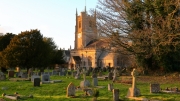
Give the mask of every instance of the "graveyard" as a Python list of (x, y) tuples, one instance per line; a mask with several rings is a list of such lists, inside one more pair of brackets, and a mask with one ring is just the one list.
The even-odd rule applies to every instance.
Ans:
[(17, 70), (12, 71), (8, 71), (9, 73), (3, 74), (1, 71), (0, 80), (0, 93), (3, 95), (0, 97), (0, 101), (10, 101), (14, 100), (23, 101), (180, 101), (180, 92), (178, 89), (180, 86), (179, 84), (180, 78), (178, 73), (174, 73), (163, 75), (143, 75), (138, 73), (133, 70), (129, 72), (121, 73), (121, 74), (117, 71), (113, 70), (109, 71), (95, 71), (93, 70), (91, 71), (83, 69), (81, 70), (76, 70), (72, 71), (67, 69), (66, 72), (57, 72), (54, 70), (45, 70), (45, 72), (41, 74), (35, 71), (32, 71), (31, 75), (25, 73), (21, 71), (21, 73), (16, 71)]

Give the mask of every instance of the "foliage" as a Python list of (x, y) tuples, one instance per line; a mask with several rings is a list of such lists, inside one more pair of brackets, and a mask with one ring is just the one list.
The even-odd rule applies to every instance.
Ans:
[(26, 31), (22, 32), (14, 37), (12, 39), (6, 49), (3, 50), (1, 54), (3, 58), (3, 65), (7, 67), (14, 67), (19, 66), (22, 68), (27, 68), (27, 70), (32, 67), (40, 67), (38, 68), (44, 67), (50, 64), (51, 56), (50, 55), (52, 52), (56, 47), (53, 42), (52, 39), (43, 40), (43, 36), (40, 32), (39, 30), (29, 30), (31, 31)]
[(0, 36), (0, 51), (3, 51), (9, 44), (11, 40), (11, 39), (16, 35), (11, 33), (7, 33), (4, 35)]
[(63, 58), (63, 50), (59, 49), (61, 50), (55, 50), (53, 53), (53, 55), (52, 64), (56, 65), (54, 64), (64, 64), (65, 62)]
[[(176, 70), (180, 71), (178, 68), (180, 67), (177, 63), (180, 59), (179, 55), (172, 55), (175, 54), (180, 54), (180, 50), (179, 48), (180, 44), (180, 40), (179, 27), (180, 27), (179, 20), (179, 2), (172, 0), (128, 0), (99, 0), (96, 13), (97, 13), (97, 23), (98, 29), (104, 36), (109, 37), (113, 45), (117, 48), (119, 52), (126, 54), (130, 54), (134, 55), (139, 65), (145, 68), (152, 69), (160, 69), (162, 66), (165, 70), (176, 71)], [(167, 61), (170, 56), (172, 61)]]

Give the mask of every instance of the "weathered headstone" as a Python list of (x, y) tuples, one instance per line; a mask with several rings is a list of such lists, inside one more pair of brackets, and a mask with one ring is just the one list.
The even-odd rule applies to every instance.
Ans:
[(34, 86), (38, 86), (39, 88), (40, 84), (40, 78), (34, 78), (34, 83), (33, 81), (34, 85)]
[(73, 83), (72, 82), (68, 85), (67, 89), (67, 93), (66, 95), (67, 97), (71, 97), (75, 96), (75, 87)]
[(92, 86), (98, 86), (98, 78), (92, 78)]
[(0, 70), (0, 80), (5, 80), (6, 79), (6, 75), (2, 72)]
[(109, 83), (108, 86), (108, 91), (112, 91), (113, 87), (113, 84)]
[(114, 82), (117, 78), (117, 69), (115, 68), (113, 72), (113, 80)]
[(20, 77), (23, 78), (28, 78), (28, 74), (23, 72), (22, 76)]
[(44, 81), (50, 81), (50, 75), (48, 74), (43, 74), (41, 77), (41, 81), (43, 82)]
[(108, 74), (108, 79), (111, 80), (113, 79), (113, 74), (114, 73), (110, 72)]
[(159, 93), (161, 89), (160, 88), (160, 84), (150, 84), (150, 93)]
[(80, 74), (76, 74), (75, 77), (75, 79), (80, 79), (80, 77), (81, 79)]
[(14, 77), (14, 72), (15, 71), (12, 70), (8, 71), (8, 77)]
[(128, 92), (127, 97), (136, 97), (140, 95), (140, 91), (136, 86), (136, 80), (137, 72), (135, 68), (134, 68), (132, 72), (131, 71), (132, 79), (132, 86), (133, 87), (129, 88)]
[(113, 89), (113, 101), (119, 101), (119, 89)]

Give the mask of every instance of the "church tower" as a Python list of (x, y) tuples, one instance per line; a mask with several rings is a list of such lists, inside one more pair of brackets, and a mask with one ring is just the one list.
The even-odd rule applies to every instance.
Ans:
[(98, 36), (97, 35), (96, 17), (96, 13), (92, 16), (93, 15), (88, 15), (86, 11), (86, 7), (85, 6), (85, 11), (80, 13), (80, 14), (79, 16), (76, 8), (76, 18), (75, 33), (75, 49), (81, 49), (85, 47), (86, 47), (87, 44), (92, 40), (97, 39)]

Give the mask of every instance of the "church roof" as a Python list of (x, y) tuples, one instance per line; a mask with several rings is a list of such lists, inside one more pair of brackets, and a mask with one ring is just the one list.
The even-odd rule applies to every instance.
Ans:
[(109, 44), (108, 39), (104, 39), (106, 38), (102, 39), (95, 39), (89, 42), (85, 48), (105, 48), (109, 47)]
[(70, 50), (66, 50), (64, 51), (66, 55), (66, 56), (70, 56)]

